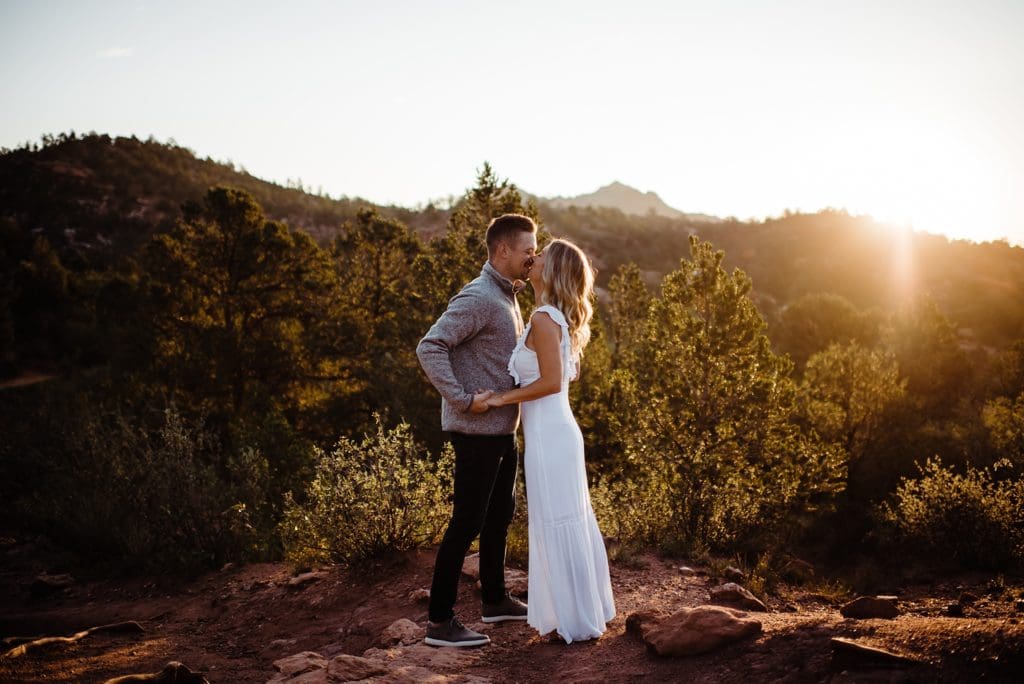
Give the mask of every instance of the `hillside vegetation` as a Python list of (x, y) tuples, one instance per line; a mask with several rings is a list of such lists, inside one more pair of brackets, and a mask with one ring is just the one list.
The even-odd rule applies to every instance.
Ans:
[[(435, 394), (418, 367), (414, 345), (459, 287), (478, 273), (485, 256), (482, 228), (493, 215), (515, 210), (533, 215), (549, 233), (576, 239), (599, 267), (600, 311), (572, 401), (586, 438), (594, 501), (603, 528), (622, 558), (651, 548), (667, 553), (725, 553), (744, 559), (765, 586), (797, 555), (846, 566), (867, 560), (855, 580), (867, 584), (886, 573), (969, 567), (1016, 573), (1024, 560), (1024, 250), (1001, 243), (974, 244), (892, 229), (836, 210), (749, 223), (627, 214), (615, 208), (563, 208), (529, 200), (485, 164), (470, 190), (444, 207), (394, 208), (268, 184), (231, 165), (200, 159), (178, 145), (94, 135), (67, 135), (0, 154), (0, 372), (9, 379), (30, 371), (55, 375), (51, 381), (0, 390), (0, 488), (7, 527), (46, 533), (63, 543), (120, 564), (191, 568), (257, 558), (348, 563), (435, 541), (447, 484)], [(511, 533), (512, 556), (525, 551), (524, 517)], [(339, 518), (356, 527), (344, 535), (330, 533)]]

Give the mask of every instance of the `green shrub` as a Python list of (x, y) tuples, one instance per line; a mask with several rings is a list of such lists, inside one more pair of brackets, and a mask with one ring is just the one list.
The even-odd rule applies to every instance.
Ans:
[(164, 410), (161, 425), (149, 429), (130, 409), (103, 404), (84, 395), (66, 404), (46, 402), (40, 407), (54, 414), (39, 419), (41, 425), (62, 419), (61, 429), (22, 446), (37, 468), (29, 476), (23, 463), (13, 465), (26, 489), (15, 499), (12, 512), (27, 528), (44, 532), (59, 542), (115, 565), (180, 570), (214, 567), (227, 560), (243, 560), (265, 556), (271, 546), (264, 503), (267, 483), (267, 462), (257, 450), (245, 449), (237, 454), (225, 454), (211, 432), (198, 421), (188, 421), (173, 407)]
[(607, 542), (612, 559), (626, 559), (647, 548), (671, 546), (669, 537), (671, 508), (670, 490), (665, 479), (652, 474), (645, 474), (638, 477), (628, 478), (605, 476), (597, 480), (590, 488), (591, 501), (602, 533)]
[(968, 468), (963, 475), (943, 467), (940, 459), (933, 459), (920, 468), (920, 479), (903, 479), (892, 500), (880, 509), (882, 520), (888, 525), (889, 543), (901, 545), (918, 558), (939, 561), (953, 561), (963, 567), (1000, 569), (1013, 566), (1024, 567), (1024, 478), (996, 480), (991, 470)]
[(287, 556), (301, 566), (317, 562), (352, 564), (390, 552), (420, 547), (438, 542), (450, 515), (449, 498), (454, 459), (450, 445), (445, 446), (439, 459), (434, 460), (414, 441), (409, 425), (405, 423), (386, 431), (378, 417), (376, 434), (366, 436), (361, 444), (343, 437), (330, 453), (319, 451), (314, 478), (307, 490), (305, 503), (298, 503), (290, 494), (286, 495), (284, 515), (280, 528)]

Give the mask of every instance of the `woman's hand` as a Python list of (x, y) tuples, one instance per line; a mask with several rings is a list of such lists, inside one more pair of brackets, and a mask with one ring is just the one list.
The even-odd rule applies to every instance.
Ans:
[(487, 408), (495, 408), (500, 407), (505, 405), (503, 399), (502, 395), (497, 393), (492, 393), (486, 400)]

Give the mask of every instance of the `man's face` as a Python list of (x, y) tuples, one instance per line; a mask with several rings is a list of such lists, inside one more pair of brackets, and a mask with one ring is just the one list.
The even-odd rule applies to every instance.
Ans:
[(509, 260), (510, 270), (514, 278), (522, 280), (527, 280), (531, 269), (536, 251), (537, 245), (536, 235), (534, 233), (522, 232), (518, 232), (512, 245), (512, 253)]

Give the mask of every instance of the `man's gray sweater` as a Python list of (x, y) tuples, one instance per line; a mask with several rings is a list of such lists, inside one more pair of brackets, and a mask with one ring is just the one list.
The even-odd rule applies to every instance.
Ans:
[(479, 389), (502, 391), (514, 388), (514, 382), (507, 369), (510, 357), (524, 325), (512, 283), (487, 262), (478, 277), (466, 285), (450, 301), (446, 310), (417, 345), (417, 355), (426, 374), (442, 396), (441, 424), (443, 430), (480, 435), (515, 434), (519, 420), (519, 404), (490, 409), (481, 415), (469, 412), (474, 393)]

